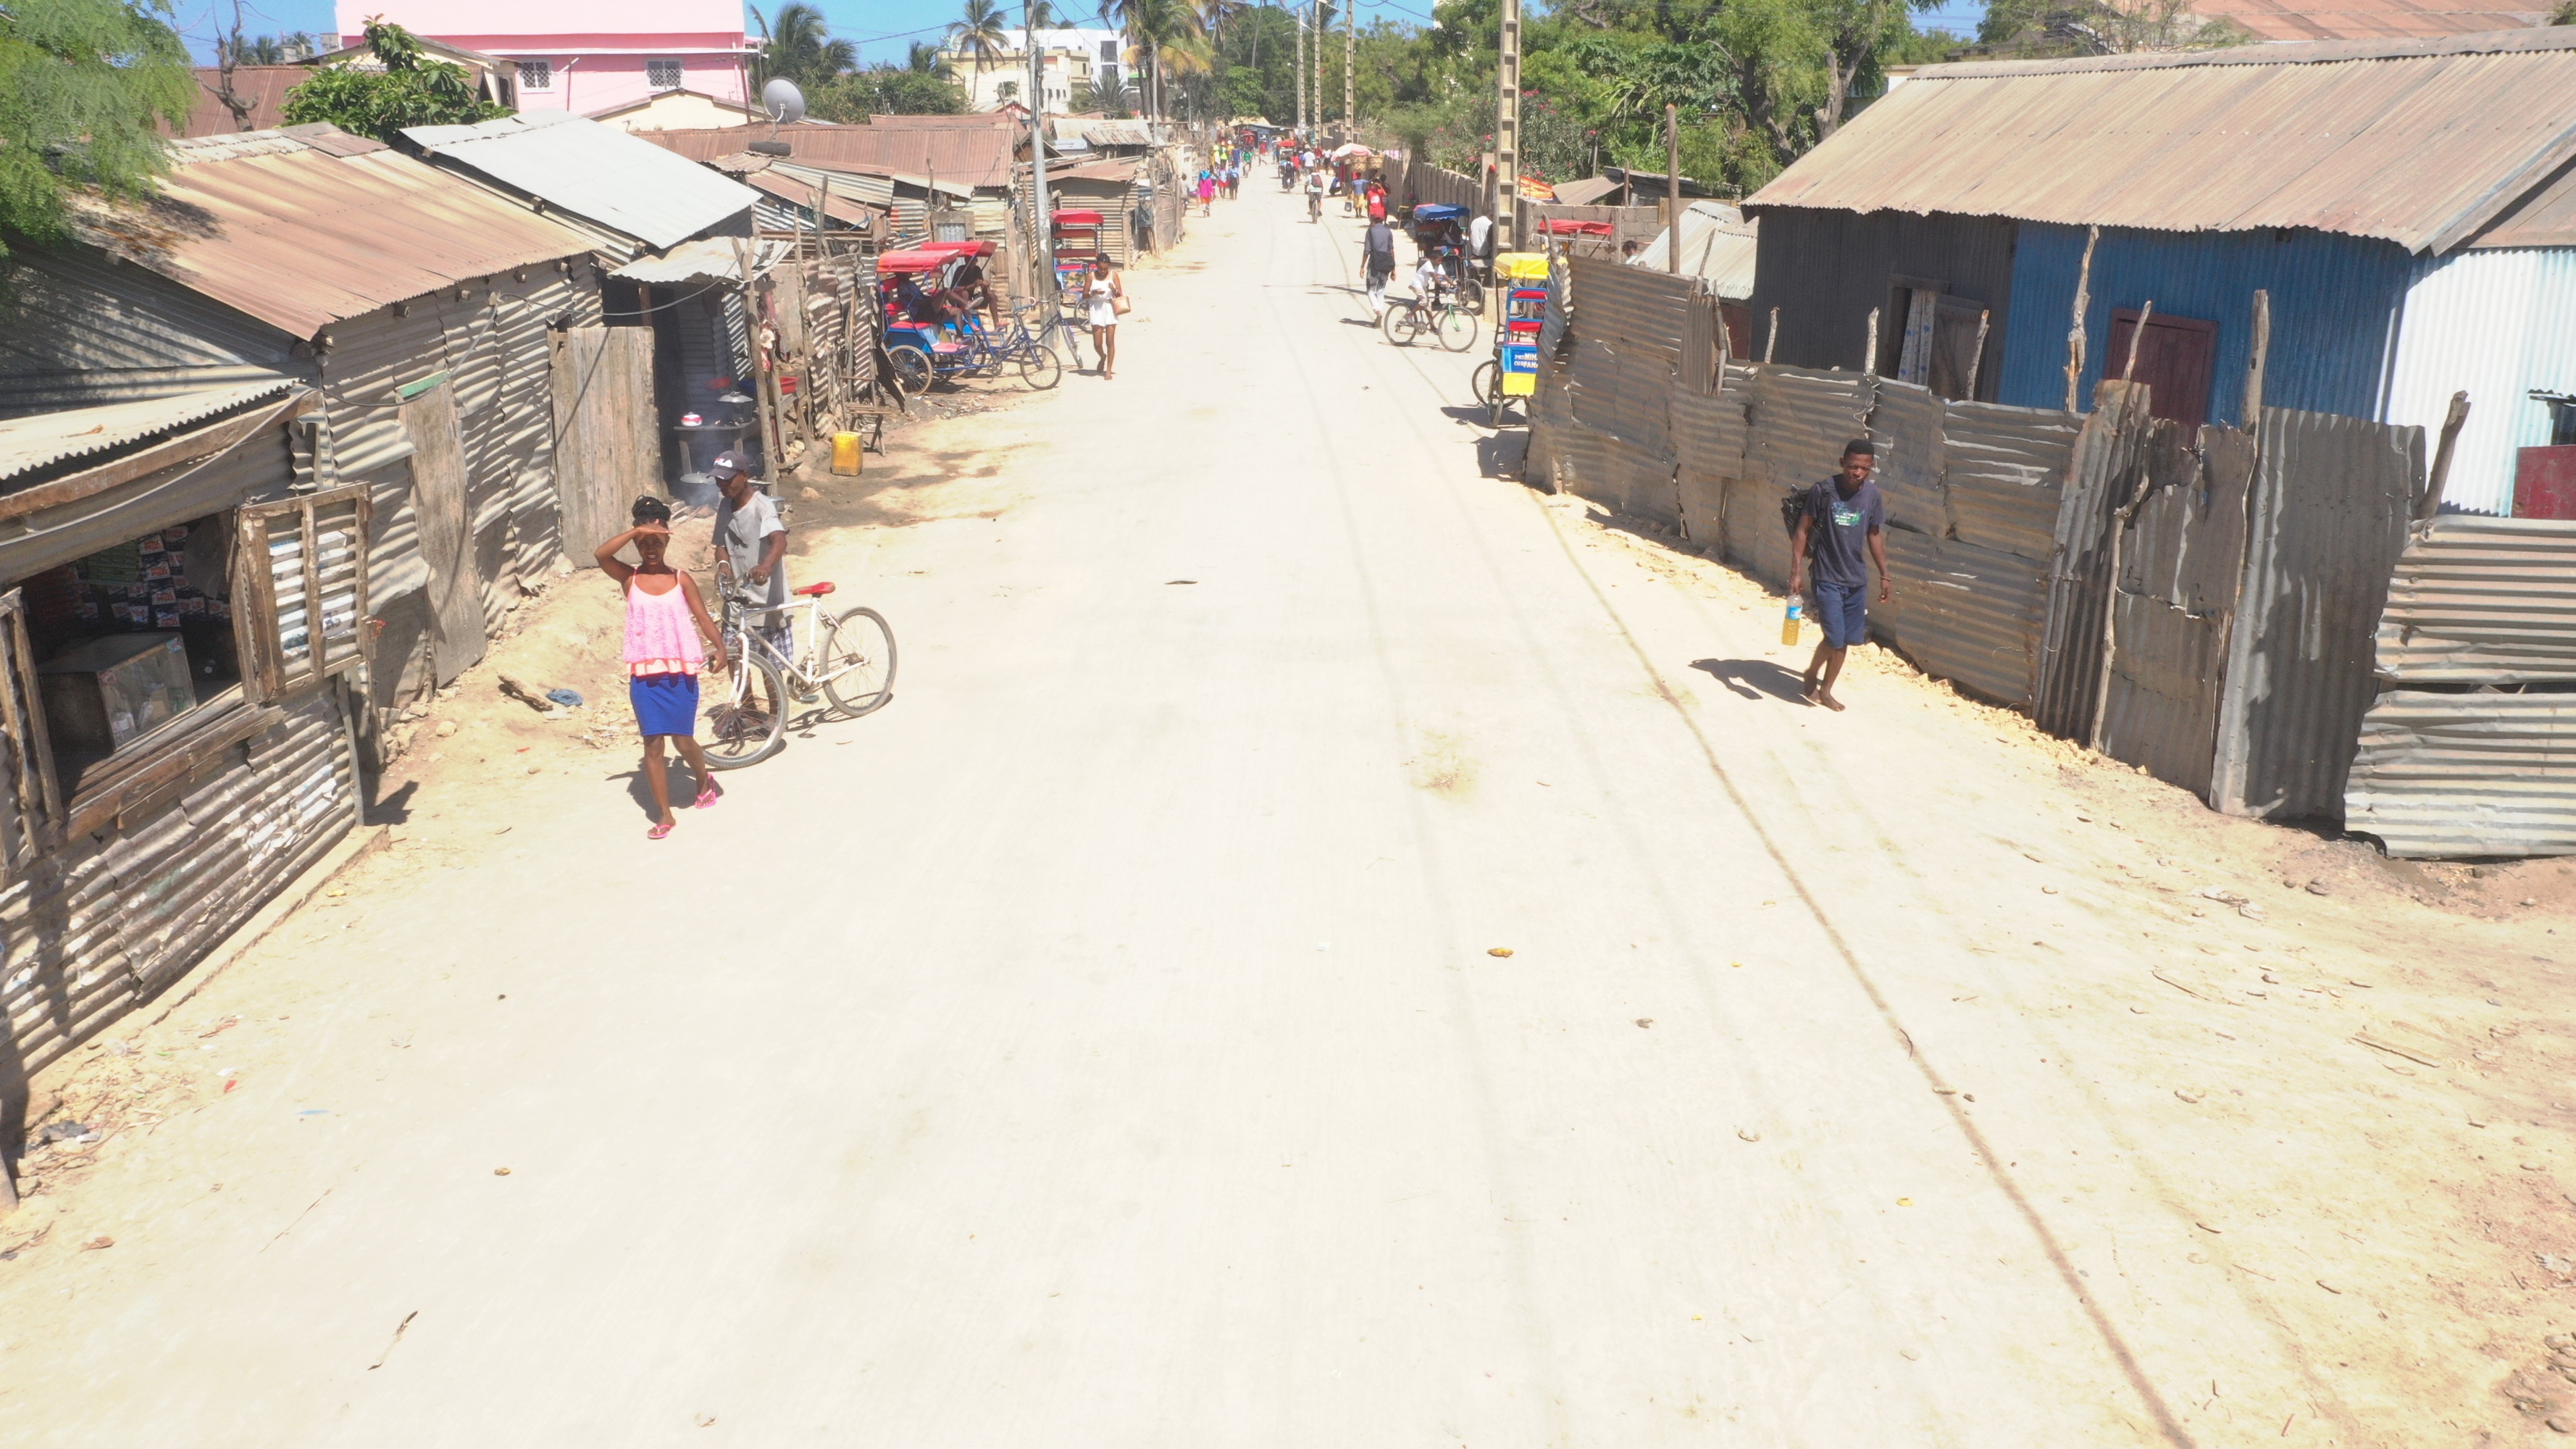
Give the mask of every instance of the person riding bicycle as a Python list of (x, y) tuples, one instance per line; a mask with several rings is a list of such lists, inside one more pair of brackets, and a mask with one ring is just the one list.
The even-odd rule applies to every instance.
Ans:
[(1310, 221), (1320, 221), (1324, 192), (1324, 180), (1320, 171), (1309, 171), (1306, 181), (1307, 203)]
[(746, 626), (784, 657), (792, 657), (792, 627), (782, 612), (791, 596), (784, 561), (789, 533), (774, 501), (755, 486), (742, 459), (730, 452), (720, 455), (710, 467), (722, 496), (714, 518), (714, 539), (729, 559), (737, 591), (748, 597), (751, 616)]
[(1455, 284), (1450, 271), (1449, 248), (1435, 247), (1422, 252), (1412, 280), (1413, 290), (1417, 304), (1426, 309), (1437, 307), (1441, 299)]

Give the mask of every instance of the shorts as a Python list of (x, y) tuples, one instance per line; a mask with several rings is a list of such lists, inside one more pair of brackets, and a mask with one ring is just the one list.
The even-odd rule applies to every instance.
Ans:
[(1816, 580), (1811, 585), (1812, 614), (1824, 630), (1826, 646), (1839, 649), (1852, 647), (1866, 641), (1867, 635), (1866, 607), (1868, 599), (1868, 584), (1845, 584)]
[(634, 676), (630, 680), (630, 700), (642, 735), (693, 736), (699, 701), (699, 677), (690, 674), (670, 673)]

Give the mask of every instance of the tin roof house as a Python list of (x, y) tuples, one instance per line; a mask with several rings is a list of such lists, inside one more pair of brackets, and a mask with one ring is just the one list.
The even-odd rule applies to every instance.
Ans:
[(2158, 415), (2187, 424), (2240, 421), (2258, 349), (2255, 293), (2269, 302), (2260, 376), (2264, 404), (2440, 430), (2454, 392), (2471, 399), (2444, 491), (2446, 508), (2511, 513), (2525, 449), (2575, 443), (2576, 301), (2576, 28), (2540, 28), (2422, 40), (2267, 45), (2219, 51), (1926, 67), (1746, 202), (1761, 227), (1752, 311), (1757, 353), (1790, 364), (1872, 371), (1974, 399), (2037, 407), (2086, 406), (2098, 381), (2134, 365)]

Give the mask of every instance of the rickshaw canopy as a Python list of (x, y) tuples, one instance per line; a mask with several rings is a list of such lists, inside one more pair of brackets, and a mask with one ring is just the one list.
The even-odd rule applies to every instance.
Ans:
[(1101, 212), (1093, 210), (1057, 210), (1053, 216), (1053, 224), (1057, 227), (1095, 228), (1104, 224), (1104, 218)]
[(924, 242), (917, 250), (924, 252), (956, 256), (971, 255), (979, 257), (991, 256), (996, 251), (996, 243), (989, 239), (976, 240), (945, 240)]
[(1524, 252), (1501, 253), (1494, 261), (1496, 276), (1508, 279), (1531, 280), (1545, 280), (1549, 274), (1548, 259), (1544, 253)]
[(1446, 204), (1424, 204), (1416, 207), (1413, 212), (1415, 222), (1451, 222), (1463, 220), (1467, 215), (1465, 207)]
[(877, 267), (880, 275), (893, 274), (926, 273), (934, 271), (951, 260), (955, 252), (923, 250), (886, 251), (877, 258)]

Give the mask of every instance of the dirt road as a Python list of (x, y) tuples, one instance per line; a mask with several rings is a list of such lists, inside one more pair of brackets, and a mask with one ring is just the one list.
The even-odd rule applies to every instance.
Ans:
[[(0, 1244), (46, 1234), (0, 1268), (0, 1440), (31, 1445), (1486, 1446), (2500, 1444), (2576, 1423), (2542, 1335), (2573, 1326), (2564, 868), (2429, 872), (2201, 808), (1871, 656), (1853, 665), (1839, 717), (1794, 704), (1773, 603), (1723, 570), (1493, 475), (1509, 451), (1465, 420), (1466, 356), (1386, 347), (1347, 288), (1357, 228), (1252, 187), (1168, 266), (1137, 272), (1120, 376), (905, 435), (897, 487), (807, 504), (794, 571), (887, 611), (905, 647), (897, 700), (871, 718), (813, 729), (662, 843), (645, 842), (627, 754), (481, 715), (419, 754), (400, 841), (156, 1027), (123, 1029), (83, 1070), (158, 1083), (163, 1106), (57, 1166)], [(528, 635), (598, 664), (602, 585), (585, 576)]]

